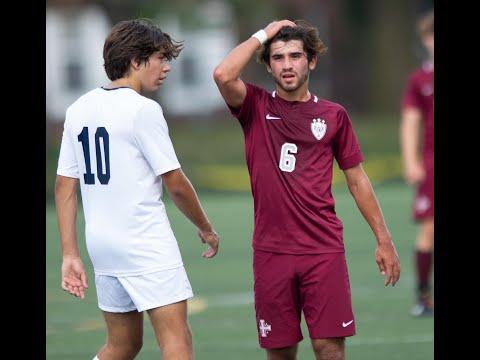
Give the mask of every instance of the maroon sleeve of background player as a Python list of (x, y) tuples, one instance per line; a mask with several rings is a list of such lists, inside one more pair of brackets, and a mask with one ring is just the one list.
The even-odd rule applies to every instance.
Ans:
[(353, 129), (351, 121), (345, 109), (340, 109), (337, 115), (337, 118), (339, 122), (339, 126), (334, 141), (334, 154), (340, 168), (343, 170), (356, 166), (364, 160), (363, 154), (362, 154), (359, 143)]
[(233, 116), (237, 118), (244, 129), (250, 124), (253, 118), (253, 112), (254, 104), (257, 99), (256, 98), (260, 89), (256, 86), (249, 83), (245, 83), (247, 92), (244, 101), (242, 105), (236, 108), (233, 107), (228, 104), (227, 105), (229, 109)]
[(404, 109), (408, 107), (421, 108), (421, 97), (417, 83), (416, 78), (413, 73), (408, 79), (406, 88), (405, 88), (401, 105), (401, 108)]

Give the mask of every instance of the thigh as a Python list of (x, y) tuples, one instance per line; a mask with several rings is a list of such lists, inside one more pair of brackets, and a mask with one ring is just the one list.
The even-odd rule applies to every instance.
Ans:
[(328, 338), (326, 339), (312, 339), (312, 345), (315, 355), (316, 359), (326, 359), (345, 360), (345, 338)]
[(261, 347), (266, 348), (280, 348), (289, 347), (297, 343), (303, 339), (300, 327), (301, 312), (297, 284), (294, 271), (293, 255), (283, 254), (278, 254), (260, 251), (254, 251), (253, 267), (254, 283), (254, 291), (256, 318), (258, 338)]
[(143, 314), (136, 311), (121, 313), (114, 313), (102, 311), (103, 316), (106, 321), (108, 342), (113, 345), (125, 346), (125, 344), (138, 344), (142, 342), (143, 332)]
[(298, 271), (300, 279), (300, 294), (302, 308), (311, 339), (317, 339), (351, 336), (355, 334), (355, 324), (353, 311), (352, 307), (350, 285), (346, 261), (344, 253), (332, 253), (328, 254), (306, 255), (300, 256), (299, 267)]
[(298, 343), (294, 345), (289, 347), (284, 348), (270, 349), (266, 349), (267, 353), (267, 360), (296, 360), (296, 356), (298, 347)]
[(147, 310), (149, 316), (159, 345), (163, 348), (167, 344), (173, 345), (179, 343), (191, 343), (191, 337), (187, 319), (187, 301), (185, 300), (179, 302), (151, 309)]

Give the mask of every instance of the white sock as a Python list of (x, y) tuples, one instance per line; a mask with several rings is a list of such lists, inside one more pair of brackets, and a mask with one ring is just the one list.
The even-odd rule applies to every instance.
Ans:
[(91, 360), (99, 360), (98, 356), (97, 355)]

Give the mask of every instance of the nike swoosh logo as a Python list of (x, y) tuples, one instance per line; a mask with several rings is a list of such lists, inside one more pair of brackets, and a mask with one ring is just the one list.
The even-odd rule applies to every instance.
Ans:
[(352, 320), (346, 323), (344, 322), (342, 322), (342, 327), (346, 327), (352, 323), (353, 323), (354, 320)]
[(268, 114), (266, 115), (266, 119), (270, 120), (274, 120), (281, 119), (280, 117), (270, 116), (272, 115)]

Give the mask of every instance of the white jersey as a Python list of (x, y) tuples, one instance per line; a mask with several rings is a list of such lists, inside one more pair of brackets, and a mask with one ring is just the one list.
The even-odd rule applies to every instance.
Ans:
[(162, 199), (162, 180), (158, 175), (180, 168), (168, 131), (168, 127), (159, 104), (129, 88), (120, 87), (113, 89), (97, 88), (85, 94), (67, 109), (57, 174), (79, 179), (85, 220), (85, 232), (87, 248), (96, 274), (116, 276), (145, 274), (156, 271), (175, 268), (183, 265), (177, 242), (171, 229)]

